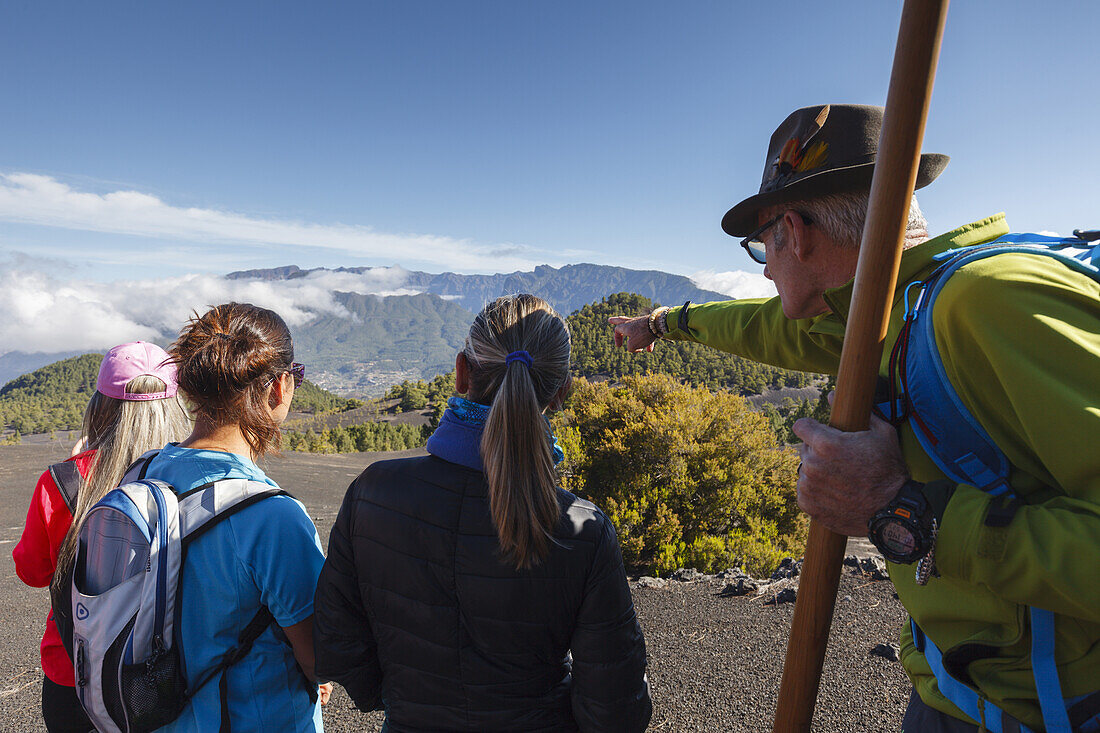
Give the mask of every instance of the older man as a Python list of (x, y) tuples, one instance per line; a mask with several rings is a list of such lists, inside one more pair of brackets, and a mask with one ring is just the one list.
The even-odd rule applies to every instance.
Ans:
[[(802, 440), (798, 501), (803, 510), (838, 534), (867, 535), (884, 551), (900, 599), (914, 621), (902, 630), (902, 662), (914, 685), (904, 731), (1042, 730), (1100, 731), (1100, 449), (1100, 282), (1052, 257), (1018, 251), (966, 263), (941, 284), (931, 316), (942, 372), (963, 405), (1008, 461), (998, 490), (949, 477), (937, 462), (938, 446), (923, 441), (903, 412), (893, 414), (896, 425), (874, 416), (869, 431), (848, 434), (804, 418), (794, 430)], [(612, 317), (616, 344), (634, 351), (652, 348), (656, 339), (691, 340), (758, 361), (796, 370), (837, 373), (882, 117), (881, 107), (829, 105), (800, 109), (788, 117), (772, 136), (760, 192), (735, 205), (723, 218), (723, 229), (735, 237), (775, 284), (779, 297), (659, 308), (647, 317)], [(1010, 230), (1000, 214), (928, 239), (924, 220), (914, 199), (880, 371), (882, 395), (905, 393), (894, 348), (903, 332), (907, 284), (927, 279), (947, 251), (999, 239)], [(922, 155), (916, 187), (930, 184), (946, 166), (947, 156)]]

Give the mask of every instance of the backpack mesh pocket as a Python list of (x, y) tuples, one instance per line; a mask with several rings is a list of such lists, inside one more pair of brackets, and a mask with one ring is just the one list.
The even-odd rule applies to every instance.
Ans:
[(123, 666), (121, 674), (122, 691), (132, 731), (150, 731), (163, 726), (177, 718), (186, 702), (186, 685), (182, 674), (178, 650), (173, 648), (144, 662)]

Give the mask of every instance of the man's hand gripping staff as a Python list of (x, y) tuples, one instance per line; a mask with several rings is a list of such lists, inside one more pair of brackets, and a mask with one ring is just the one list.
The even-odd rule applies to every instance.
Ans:
[(869, 519), (893, 499), (909, 478), (895, 429), (886, 421), (872, 414), (867, 431), (845, 432), (806, 417), (794, 422), (793, 431), (803, 442), (799, 447), (801, 462), (797, 487), (798, 502), (801, 509), (833, 532), (848, 536), (867, 536)]

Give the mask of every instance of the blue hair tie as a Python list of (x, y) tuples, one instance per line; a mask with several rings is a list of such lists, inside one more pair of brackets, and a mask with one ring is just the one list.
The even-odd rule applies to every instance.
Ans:
[(506, 356), (505, 363), (506, 367), (515, 361), (519, 361), (525, 364), (530, 369), (532, 365), (532, 360), (530, 354), (524, 350), (518, 350), (510, 353)]

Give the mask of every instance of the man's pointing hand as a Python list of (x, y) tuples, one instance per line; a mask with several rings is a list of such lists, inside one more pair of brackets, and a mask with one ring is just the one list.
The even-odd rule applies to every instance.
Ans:
[(648, 351), (653, 352), (653, 345), (657, 338), (649, 329), (648, 323), (649, 315), (639, 316), (640, 317), (612, 316), (607, 320), (614, 328), (614, 339), (616, 347), (624, 347), (631, 352)]

